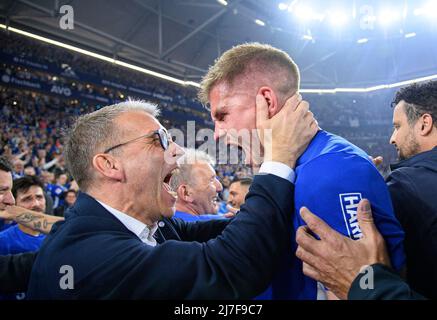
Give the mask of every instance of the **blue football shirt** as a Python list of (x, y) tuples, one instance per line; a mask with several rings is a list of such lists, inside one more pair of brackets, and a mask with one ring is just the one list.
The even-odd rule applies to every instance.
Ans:
[(0, 233), (0, 255), (5, 255), (36, 251), (39, 249), (42, 243), (45, 238), (45, 234), (39, 234), (38, 236), (34, 236), (27, 234), (20, 230), (18, 225), (15, 225), (1, 232)]
[[(405, 265), (405, 259), (403, 245), (404, 233), (400, 224), (395, 217), (389, 192), (383, 178), (364, 151), (342, 138), (322, 130), (318, 132), (304, 153), (299, 159), (296, 166), (295, 197), (295, 210), (293, 214), (294, 231), (305, 224), (300, 217), (299, 210), (304, 206), (320, 217), (338, 232), (353, 239), (360, 239), (361, 233), (356, 217), (359, 200), (365, 198), (371, 202), (374, 220), (376, 225), (386, 241), (393, 268), (398, 271)], [(272, 299), (312, 299), (323, 298), (323, 294), (315, 281), (303, 274), (301, 261), (294, 255), (297, 248), (294, 232), (291, 241), (291, 250), (286, 254), (270, 289)]]

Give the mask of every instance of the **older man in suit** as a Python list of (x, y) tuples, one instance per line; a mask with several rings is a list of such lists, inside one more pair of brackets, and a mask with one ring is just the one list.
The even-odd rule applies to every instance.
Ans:
[[(78, 119), (72, 129), (66, 146), (65, 157), (70, 171), (82, 191), (75, 205), (67, 214), (66, 221), (56, 224), (38, 254), (32, 272), (28, 293), (29, 299), (197, 299), (250, 298), (261, 292), (271, 280), (278, 257), (285, 247), (291, 231), (291, 220), (289, 214), (293, 207), (293, 202), (289, 195), (293, 193), (293, 168), (297, 159), (317, 131), (317, 125), (305, 102), (295, 103), (290, 98), (289, 107), (272, 119), (267, 118), (267, 110), (259, 110), (266, 119), (260, 119), (260, 129), (272, 129), (272, 138), (275, 143), (270, 149), (268, 161), (254, 181), (240, 214), (229, 223), (218, 221), (188, 223), (173, 218), (176, 197), (168, 182), (177, 166), (176, 161), (183, 153), (181, 148), (172, 142), (167, 132), (155, 118), (156, 110), (151, 104), (132, 101), (106, 107)], [(293, 150), (280, 148), (283, 144), (296, 146)]]

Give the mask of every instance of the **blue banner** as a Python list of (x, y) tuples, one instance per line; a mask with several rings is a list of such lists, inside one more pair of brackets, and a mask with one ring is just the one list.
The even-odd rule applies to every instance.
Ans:
[[(192, 101), (188, 101), (184, 99), (178, 99), (168, 95), (159, 92), (155, 92), (149, 88), (141, 88), (122, 84), (116, 81), (109, 79), (101, 79), (97, 77), (75, 71), (66, 64), (59, 66), (45, 62), (40, 62), (26, 57), (22, 57), (15, 55), (11, 55), (0, 51), (0, 61), (14, 65), (17, 65), (49, 73), (54, 75), (77, 80), (82, 82), (95, 84), (99, 86), (108, 87), (121, 91), (127, 95), (132, 95), (147, 100), (158, 100), (185, 106), (201, 111), (203, 110), (202, 104)], [(6, 75), (2, 75), (2, 80), (0, 83), (31, 89), (41, 90), (49, 93), (66, 97), (77, 98), (83, 98), (97, 101), (103, 103), (113, 103), (110, 98), (94, 94), (79, 92), (73, 87), (53, 85), (40, 81), (19, 79), (13, 76)]]

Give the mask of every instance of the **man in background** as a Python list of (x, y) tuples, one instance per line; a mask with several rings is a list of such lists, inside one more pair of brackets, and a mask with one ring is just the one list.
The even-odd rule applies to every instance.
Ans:
[[(41, 245), (45, 237), (44, 235), (37, 230), (28, 227), (19, 223), (0, 233), (0, 255), (14, 254), (26, 252), (37, 251)], [(17, 206), (44, 214), (45, 208), (45, 199), (43, 191), (43, 184), (38, 178), (31, 176), (26, 176), (14, 180), (12, 191), (14, 197), (15, 197)]]
[[(32, 229), (21, 224), (15, 224), (15, 225), (1, 232), (0, 233), (0, 255), (6, 255), (38, 251), (45, 237), (45, 235), (36, 230)], [(32, 210), (37, 212), (44, 213), (45, 207), (45, 200), (43, 190), (43, 185), (35, 176), (26, 176), (14, 180), (13, 184), (12, 193), (16, 200), (16, 204), (23, 208)], [(25, 293), (23, 292), (13, 294), (0, 296), (0, 299), (15, 300), (21, 300), (25, 298)]]
[[(0, 155), (0, 210), (4, 210), (8, 206), (14, 205), (15, 201), (14, 197), (12, 193), (12, 166), (10, 162), (4, 157)], [(12, 221), (8, 221), (0, 218), (0, 231), (7, 229), (13, 225)]]
[(414, 290), (431, 299), (437, 299), (437, 177), (437, 80), (423, 83), (415, 83), (399, 90), (394, 99), (393, 125), (394, 129), (390, 141), (397, 149), (400, 162), (391, 166), (392, 171), (386, 180), (391, 196), (396, 215), (405, 231), (405, 241), (407, 281)]
[(218, 193), (222, 191), (223, 187), (216, 175), (214, 168), (214, 159), (204, 152), (199, 150), (191, 149), (184, 149), (185, 153), (178, 161), (179, 166), (179, 170), (173, 174), (170, 183), (171, 188), (176, 191), (177, 195), (175, 218), (180, 218), (186, 221), (197, 221), (215, 219), (220, 219), (225, 218), (221, 215), (217, 215), (217, 209)]
[(248, 192), (253, 179), (249, 177), (244, 178), (239, 178), (235, 179), (230, 183), (229, 190), (228, 205), (227, 207), (229, 211), (233, 213), (237, 213), (240, 209), (241, 205), (243, 205), (245, 201), (245, 198)]
[(54, 210), (54, 214), (55, 216), (64, 217), (65, 211), (72, 207), (74, 204), (77, 198), (77, 193), (75, 190), (71, 189), (70, 189), (64, 193), (64, 204), (59, 206)]

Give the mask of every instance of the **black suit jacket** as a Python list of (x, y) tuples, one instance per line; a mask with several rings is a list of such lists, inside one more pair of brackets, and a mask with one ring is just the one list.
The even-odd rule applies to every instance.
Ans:
[(406, 258), (407, 281), (414, 290), (431, 299), (437, 299), (437, 193), (436, 189), (437, 183), (437, 147), (429, 151), (420, 153), (395, 165), (391, 166), (392, 172), (387, 179), (387, 184), (390, 192), (395, 213), (405, 232), (405, 239), (404, 243)]
[(33, 252), (28, 253), (16, 254), (14, 255), (0, 256), (0, 294), (10, 294), (20, 292), (26, 292), (27, 290), (33, 263), (37, 254)]
[[(408, 284), (395, 272), (389, 268), (381, 264), (375, 264), (371, 266), (373, 270), (373, 288), (363, 289), (360, 285), (360, 281), (368, 284), (369, 274), (363, 273), (358, 275), (352, 284), (348, 296), (349, 300), (424, 300), (425, 298), (412, 290)], [(366, 280), (362, 278), (366, 276)]]
[[(257, 175), (254, 180), (240, 213), (222, 230), (225, 222), (197, 223), (187, 223), (174, 219), (165, 221), (166, 227), (158, 231), (158, 245), (154, 247), (144, 244), (96, 201), (86, 194), (80, 194), (75, 205), (69, 212), (65, 222), (58, 223), (41, 248), (33, 268), (27, 295), (29, 299), (233, 299), (252, 298), (265, 289), (271, 280), (278, 259), (291, 237), (291, 214), (293, 207), (294, 186), (284, 179), (271, 175)], [(59, 284), (63, 274), (59, 271), (64, 264), (74, 269), (74, 289), (61, 289)]]

